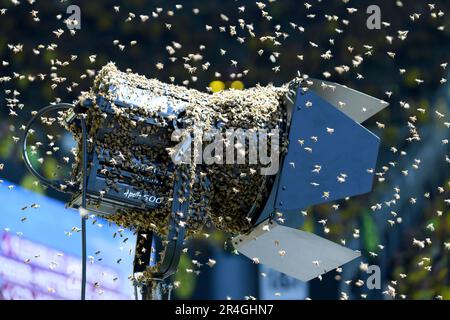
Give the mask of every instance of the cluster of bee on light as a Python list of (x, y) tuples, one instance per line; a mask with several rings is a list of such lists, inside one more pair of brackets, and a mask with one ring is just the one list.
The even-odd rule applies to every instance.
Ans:
[[(232, 90), (211, 94), (161, 82), (131, 73), (120, 72), (112, 62), (100, 71), (90, 92), (86, 92), (81, 95), (80, 100), (91, 98), (94, 102), (98, 94), (114, 103), (114, 98), (108, 90), (109, 86), (120, 86), (119, 80), (146, 90), (155, 96), (163, 95), (177, 104), (177, 99), (187, 102), (186, 112), (182, 120), (189, 125), (188, 130), (194, 130), (194, 125), (208, 131), (218, 119), (225, 124), (224, 128), (266, 129), (281, 128), (285, 125), (285, 99), (292, 90), (289, 86), (278, 87), (270, 86), (253, 88), (245, 90)], [(222, 230), (230, 232), (246, 232), (251, 225), (251, 221), (246, 215), (254, 204), (260, 206), (270, 190), (266, 185), (267, 177), (259, 174), (260, 164), (228, 164), (198, 165), (194, 163), (179, 165), (180, 173), (183, 177), (184, 185), (179, 191), (180, 201), (189, 201), (190, 215), (185, 223), (189, 234), (201, 231), (205, 224), (213, 224)], [(87, 111), (85, 118), (89, 128), (89, 141), (97, 146), (95, 152), (104, 149), (111, 150), (113, 167), (117, 165), (134, 170), (128, 162), (134, 157), (148, 164), (157, 162), (159, 171), (167, 172), (167, 167), (171, 162), (169, 154), (173, 151), (168, 145), (171, 131), (161, 130), (161, 126), (148, 126), (136, 121), (136, 117), (143, 122), (150, 117), (165, 127), (167, 119), (162, 119), (158, 114), (158, 110), (152, 110), (144, 105), (133, 108), (115, 108), (114, 122), (105, 124), (105, 113), (95, 106)], [(107, 215), (107, 219), (125, 227), (141, 230), (152, 230), (162, 235), (167, 234), (167, 222), (170, 215), (173, 195), (170, 195), (164, 205), (156, 210), (146, 211), (127, 210), (121, 214)], [(144, 138), (155, 137), (162, 142), (163, 147), (150, 147), (135, 141), (139, 137)], [(175, 172), (164, 180), (165, 193), (170, 194), (175, 175)], [(94, 141), (97, 131), (104, 126), (110, 126), (111, 130), (98, 141)], [(154, 191), (150, 185), (140, 182), (140, 178), (136, 176), (135, 184), (150, 193)], [(116, 171), (109, 170), (108, 179), (112, 181), (111, 188), (114, 188)], [(70, 127), (79, 143), (81, 131), (75, 127)], [(189, 199), (183, 198), (189, 188)], [(285, 138), (282, 147), (286, 148)]]

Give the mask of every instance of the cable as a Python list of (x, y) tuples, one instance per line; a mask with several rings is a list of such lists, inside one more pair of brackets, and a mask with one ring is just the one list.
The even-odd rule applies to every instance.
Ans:
[[(86, 205), (87, 171), (87, 132), (85, 120), (83, 116), (81, 116), (82, 138), (82, 156), (83, 160), (82, 181), (82, 192), (81, 207), (86, 210), (87, 203)], [(82, 239), (82, 268), (81, 291), (81, 300), (86, 300), (86, 273), (87, 269), (86, 262), (87, 258), (86, 239), (86, 216), (82, 215), (81, 219)]]
[[(32, 165), (29, 159), (27, 151), (27, 141), (31, 127), (37, 119), (48, 112), (56, 110), (64, 110), (73, 109), (74, 105), (66, 103), (58, 103), (60, 104), (50, 105), (39, 110), (30, 120), (26, 125), (22, 148), (22, 153), (25, 164), (29, 171), (43, 184), (62, 192), (70, 193), (74, 190), (62, 190), (60, 187), (61, 182), (56, 180), (51, 180), (46, 178), (37, 172)], [(87, 205), (86, 201), (87, 185), (87, 163), (88, 159), (87, 154), (87, 132), (85, 120), (83, 116), (80, 115), (82, 131), (82, 160), (83, 165), (82, 176), (82, 196), (81, 207), (86, 210)], [(86, 300), (86, 295), (87, 271), (87, 267), (86, 263), (87, 259), (86, 238), (86, 221), (87, 217), (83, 214), (81, 218), (82, 246), (82, 264), (81, 287), (81, 300)]]
[(22, 153), (25, 164), (28, 169), (36, 178), (40, 180), (41, 183), (45, 185), (53, 188), (61, 192), (71, 192), (71, 190), (62, 190), (60, 187), (61, 182), (56, 180), (51, 180), (46, 178), (37, 172), (32, 165), (29, 159), (27, 151), (27, 140), (31, 127), (37, 119), (46, 113), (52, 111), (57, 110), (61, 110), (72, 109), (75, 107), (71, 104), (63, 103), (58, 103), (60, 104), (50, 105), (45, 107), (39, 110), (30, 120), (27, 124), (25, 131), (25, 135), (23, 140), (22, 149)]

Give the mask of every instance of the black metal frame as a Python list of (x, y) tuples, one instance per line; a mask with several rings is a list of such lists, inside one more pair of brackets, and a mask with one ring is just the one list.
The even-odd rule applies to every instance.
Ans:
[[(177, 175), (179, 177), (174, 185), (173, 196), (172, 210), (169, 222), (169, 229), (167, 238), (168, 242), (164, 249), (162, 259), (159, 263), (157, 271), (153, 273), (150, 280), (146, 280), (140, 283), (135, 284), (141, 287), (141, 294), (143, 300), (159, 298), (165, 298), (170, 299), (170, 288), (161, 288), (165, 280), (176, 272), (182, 252), (186, 229), (184, 225), (180, 225), (180, 222), (186, 222), (189, 216), (189, 205), (188, 201), (180, 201), (179, 191), (181, 190), (184, 183), (182, 176), (179, 171)], [(133, 265), (133, 274), (145, 271), (150, 264), (153, 244), (157, 241), (157, 235), (151, 231), (147, 232), (139, 231), (137, 235), (135, 254)], [(182, 197), (188, 200), (189, 192), (188, 188), (182, 196)], [(163, 293), (164, 290), (169, 291), (167, 295)], [(147, 233), (147, 237), (142, 236)], [(141, 254), (143, 248), (145, 252)], [(183, 215), (178, 216), (179, 212)], [(156, 284), (151, 282), (157, 282)]]

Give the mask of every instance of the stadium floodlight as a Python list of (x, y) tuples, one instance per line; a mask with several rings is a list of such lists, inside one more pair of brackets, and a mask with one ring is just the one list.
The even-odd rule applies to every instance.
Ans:
[[(27, 167), (45, 184), (73, 195), (68, 205), (73, 208), (83, 208), (138, 231), (134, 271), (145, 279), (160, 284), (176, 271), (185, 238), (210, 219), (220, 229), (231, 233), (233, 246), (245, 256), (298, 279), (307, 281), (346, 263), (359, 256), (358, 252), (302, 230), (303, 219), (300, 211), (310, 206), (369, 192), (372, 186), (379, 145), (379, 138), (360, 124), (387, 106), (385, 102), (338, 84), (306, 78), (297, 79), (281, 89), (272, 86), (212, 95), (117, 71), (114, 65), (108, 64), (99, 74), (90, 92), (82, 95), (75, 105), (57, 104), (41, 109), (30, 121), (25, 131), (23, 154)], [(269, 173), (253, 169), (261, 167), (235, 163), (218, 164), (217, 160), (223, 160), (214, 149), (212, 163), (178, 161), (189, 151), (196, 150), (194, 138), (178, 144), (174, 142), (175, 133), (187, 130), (190, 138), (197, 128), (223, 130), (238, 125), (253, 132), (261, 128), (267, 141), (272, 132), (267, 134), (269, 129), (281, 130), (280, 143), (283, 152), (275, 153), (279, 169)], [(31, 125), (46, 113), (61, 108), (60, 120), (74, 135), (79, 145), (77, 161), (71, 179), (79, 183), (69, 185), (64, 181), (50, 181), (41, 176), (30, 164), (27, 153), (27, 138)], [(162, 257), (154, 267), (148, 268), (156, 234), (167, 237)], [(152, 286), (158, 290), (149, 290), (149, 286), (142, 285), (143, 297), (157, 298), (167, 292), (163, 285)], [(277, 147), (279, 142), (271, 138), (270, 147)], [(242, 142), (245, 147), (251, 143), (249, 139)], [(200, 145), (200, 153), (209, 146)], [(280, 258), (280, 250), (286, 253)], [(243, 155), (251, 157), (245, 150)]]

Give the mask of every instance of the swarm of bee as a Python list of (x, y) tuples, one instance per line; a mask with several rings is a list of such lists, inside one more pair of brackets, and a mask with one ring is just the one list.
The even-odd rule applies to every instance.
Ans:
[[(154, 177), (155, 169), (162, 174), (162, 183), (157, 192), (165, 194), (167, 198), (160, 207), (154, 210), (123, 210), (104, 218), (123, 226), (138, 230), (151, 230), (162, 235), (167, 234), (168, 221), (171, 214), (182, 216), (182, 213), (172, 213), (173, 187), (174, 182), (181, 177), (184, 185), (178, 194), (180, 201), (189, 203), (188, 217), (182, 223), (186, 226), (188, 234), (192, 234), (211, 222), (220, 229), (231, 233), (244, 232), (251, 226), (251, 218), (249, 214), (261, 208), (270, 190), (271, 177), (260, 174), (261, 164), (211, 164), (195, 163), (198, 151), (193, 145), (192, 162), (174, 165), (171, 156), (175, 150), (171, 137), (174, 127), (169, 125), (173, 121), (181, 123), (186, 131), (193, 134), (196, 129), (203, 132), (220, 127), (223, 132), (228, 129), (259, 130), (284, 129), (286, 125), (286, 113), (284, 102), (290, 86), (260, 86), (244, 90), (229, 90), (211, 94), (146, 78), (137, 74), (120, 72), (113, 63), (108, 63), (98, 74), (90, 91), (82, 93), (79, 99), (80, 104), (87, 100), (92, 101), (93, 105), (87, 110), (85, 117), (89, 132), (89, 152), (95, 152), (98, 157), (103, 157), (106, 149), (109, 166), (102, 169), (109, 182), (109, 188), (114, 189), (120, 173), (120, 168), (133, 172), (132, 182), (135, 186), (151, 193), (156, 191), (152, 185), (145, 182)], [(155, 105), (144, 102), (133, 107), (116, 106), (118, 92), (113, 89), (126, 85), (129, 98), (138, 99), (141, 92), (152, 97), (164, 97), (167, 102)], [(183, 104), (184, 108), (182, 115), (165, 117), (161, 116), (161, 111), (169, 104), (173, 106)], [(98, 105), (104, 99), (110, 103), (113, 111), (113, 121), (109, 120), (107, 115)], [(78, 127), (72, 126), (71, 129), (80, 145), (81, 133)], [(284, 132), (281, 136), (281, 152), (286, 149), (287, 140)], [(79, 156), (74, 174), (80, 179), (80, 170), (81, 160)], [(240, 148), (247, 159), (249, 150), (247, 138), (245, 148)], [(152, 119), (154, 124), (147, 125), (147, 119)], [(184, 198), (187, 189), (189, 196)], [(230, 142), (224, 137), (224, 143)]]

